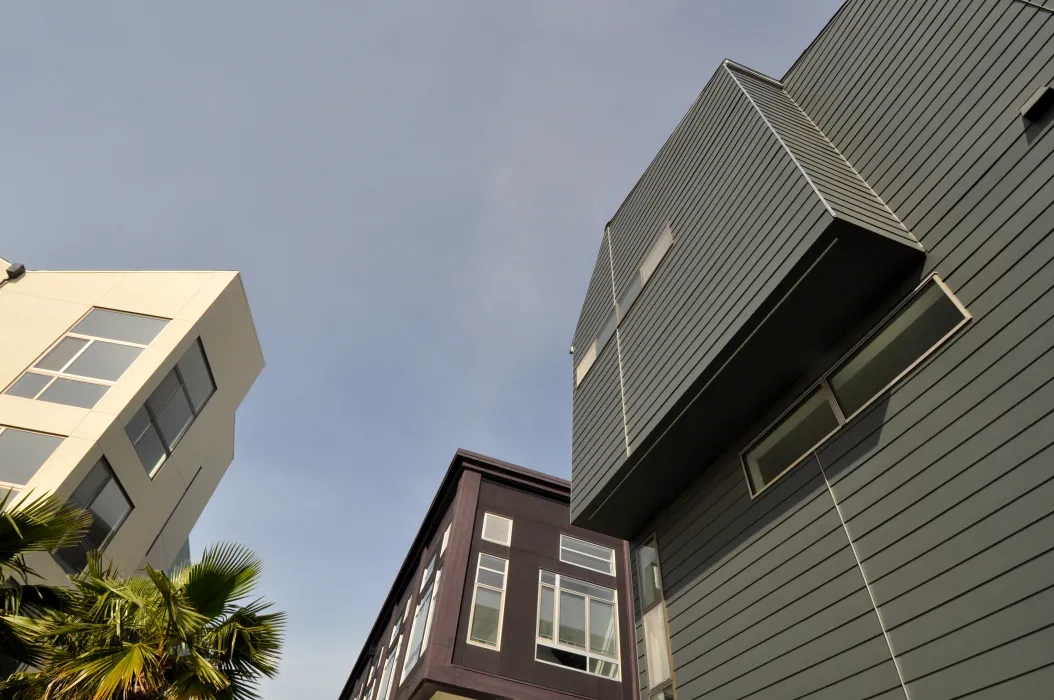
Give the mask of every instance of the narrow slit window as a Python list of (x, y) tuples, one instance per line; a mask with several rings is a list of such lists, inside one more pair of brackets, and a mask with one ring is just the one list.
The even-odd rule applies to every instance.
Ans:
[(664, 597), (662, 588), (659, 555), (656, 538), (652, 537), (636, 550), (637, 561), (638, 587), (641, 597), (642, 623), (646, 669), (650, 699), (673, 697), (672, 680), (672, 660)]
[(486, 541), (505, 546), (510, 546), (511, 542), (513, 523), (511, 519), (491, 513), (485, 513), (482, 530), (482, 539)]
[(480, 553), (478, 561), (469, 624), (468, 643), (490, 648), (500, 650), (506, 582), (508, 570), (508, 560)]
[(576, 387), (581, 383), (597, 359), (597, 345), (594, 339), (585, 351), (575, 370), (575, 381)]
[(560, 535), (560, 561), (609, 575), (614, 576), (615, 572), (614, 549), (594, 544), (566, 535)]

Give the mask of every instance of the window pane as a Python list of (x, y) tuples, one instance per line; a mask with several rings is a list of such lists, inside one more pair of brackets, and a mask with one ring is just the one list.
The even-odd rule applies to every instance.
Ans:
[(427, 584), (434, 570), (435, 565), (436, 561), (436, 558), (433, 554), (433, 556), (426, 567), (422, 577), (422, 587)]
[(40, 395), (38, 400), (84, 408), (93, 408), (101, 397), (105, 394), (109, 387), (105, 385), (96, 384), (64, 378), (58, 378)]
[(560, 596), (559, 631), (559, 642), (584, 649), (586, 644), (585, 621), (585, 599), (561, 590)]
[(539, 636), (548, 639), (553, 639), (554, 631), (554, 590), (543, 586), (540, 591), (539, 616)]
[(595, 675), (617, 680), (619, 673), (619, 667), (617, 663), (613, 662), (590, 658), (588, 670)]
[(130, 440), (134, 443), (142, 436), (151, 425), (150, 420), (145, 408), (140, 408), (129, 421), (126, 427), (126, 432)]
[(27, 372), (6, 392), (7, 394), (32, 399), (36, 397), (52, 378), (51, 376)]
[(482, 539), (507, 546), (511, 543), (512, 521), (507, 518), (488, 513), (484, 515), (484, 522), (482, 532)]
[(167, 324), (166, 320), (102, 309), (93, 309), (73, 330), (73, 332), (92, 336), (148, 345)]
[(34, 365), (37, 368), (54, 371), (60, 371), (89, 341), (83, 339), (66, 337), (61, 340), (57, 345)]
[(159, 436), (152, 424), (148, 424), (146, 430), (134, 444), (137, 453), (146, 472), (150, 474), (164, 462), (167, 456), (166, 452)]
[(561, 587), (565, 589), (577, 592), (611, 602), (615, 600), (615, 590), (588, 583), (564, 576), (566, 577), (561, 577)]
[(112, 477), (109, 467), (105, 460), (101, 458), (84, 479), (77, 487), (73, 493), (70, 500), (82, 508), (87, 509), (95, 499)]
[(556, 580), (556, 575), (550, 572), (542, 571), (540, 578), (541, 582), (551, 585), (555, 586)]
[(485, 554), (481, 554), (480, 559), (480, 565), (486, 568), (502, 572), (506, 572), (507, 560)]
[(640, 276), (638, 271), (633, 277), (623, 294), (619, 302), (619, 311), (620, 319), (624, 319), (632, 305), (642, 289), (642, 284)]
[(589, 650), (595, 653), (617, 658), (617, 646), (616, 641), (617, 631), (613, 605), (595, 600), (590, 600), (590, 631)]
[(617, 313), (613, 309), (604, 325), (598, 333), (596, 339), (596, 343), (598, 352), (604, 348), (616, 331), (618, 320)]
[(421, 650), (422, 643), (425, 633), (426, 623), (431, 602), (432, 589), (430, 586), (427, 591), (423, 594), (415, 615), (413, 625), (413, 630), (404, 664), (404, 674), (416, 664)]
[(493, 646), (497, 646), (502, 593), (481, 587), (477, 587), (475, 605), (473, 611), (472, 625), (469, 638), (475, 641)]
[(159, 412), (155, 412), (158, 428), (170, 452), (174, 448), (176, 443), (193, 420), (193, 414), (185, 395), (180, 388), (169, 400)]
[(561, 561), (579, 566), (610, 575), (614, 575), (614, 550), (610, 548), (601, 546), (566, 536), (561, 535)]
[(651, 543), (638, 548), (638, 559), (639, 583), (643, 608), (647, 608), (659, 601), (662, 597), (662, 591), (657, 548)]
[(64, 371), (67, 373), (101, 380), (116, 381), (141, 353), (143, 349), (136, 347), (116, 344), (103, 341), (93, 341), (91, 345), (82, 352)]
[(931, 282), (921, 293), (886, 323), (884, 327), (841, 366), (830, 378), (831, 387), (847, 415), (855, 412), (929, 350), (964, 319), (964, 315), (936, 282)]
[(82, 544), (56, 551), (53, 556), (68, 573), (78, 573), (87, 565), (87, 555), (88, 547)]
[(178, 367), (195, 412), (199, 412), (215, 389), (202, 349), (200, 341), (196, 341), (184, 355), (178, 363)]
[(672, 245), (673, 241), (672, 232), (669, 226), (665, 226), (647, 256), (642, 263), (640, 268), (642, 280), (646, 284)]
[(745, 455), (754, 492), (758, 492), (838, 426), (839, 422), (830, 403), (821, 389), (817, 388), (812, 394), (768, 433), (765, 438)]
[(155, 415), (161, 411), (171, 398), (175, 394), (181, 390), (179, 379), (174, 371), (170, 371), (161, 381), (148, 398), (146, 404)]
[(575, 376), (576, 386), (580, 383), (588, 373), (597, 358), (597, 344), (594, 339), (586, 350), (575, 369)]
[(587, 657), (581, 654), (561, 649), (559, 649), (540, 644), (536, 646), (536, 658), (541, 661), (555, 664), (582, 671), (587, 671)]
[(90, 509), (97, 519), (102, 521), (111, 531), (119, 525), (130, 509), (130, 505), (116, 479), (111, 478), (92, 504)]
[(667, 688), (658, 691), (654, 693), (650, 696), (650, 700), (675, 700), (675, 696), (672, 688)]
[(658, 605), (643, 615), (643, 621), (645, 644), (645, 650), (649, 687), (660, 686), (670, 679), (671, 675), (669, 659), (669, 643), (666, 624), (665, 609), (664, 605)]
[(480, 568), (477, 573), (477, 582), (489, 586), (497, 588), (504, 588), (504, 575), (496, 572), (495, 572)]
[(9, 428), (5, 428), (0, 434), (0, 480), (15, 484), (25, 484), (47, 460), (62, 441), (59, 437)]

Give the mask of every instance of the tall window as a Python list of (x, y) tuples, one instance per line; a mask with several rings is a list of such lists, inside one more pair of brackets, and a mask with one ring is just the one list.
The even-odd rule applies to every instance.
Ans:
[(409, 637), (407, 650), (400, 678), (400, 684), (406, 679), (426, 650), (441, 576), (441, 562), (437, 561), (437, 555), (433, 554), (428, 564), (425, 568), (421, 584), (421, 596), (416, 607)]
[(94, 308), (13, 383), (5, 392), (10, 395), (91, 409), (167, 324), (168, 320), (105, 309)]
[(387, 700), (395, 684), (392, 683), (394, 676), (394, 672), (400, 651), (402, 642), (402, 635), (394, 633), (396, 630), (400, 630), (398, 623), (399, 618), (396, 615), (396, 623), (393, 629), (393, 633), (392, 641), (389, 642), (388, 656), (381, 675), (376, 695), (372, 700)]
[(513, 523), (511, 519), (490, 513), (485, 513), (482, 530), (482, 539), (494, 543), (505, 546), (511, 546), (511, 539)]
[(200, 339), (197, 339), (153, 392), (144, 405), (132, 418), (126, 427), (126, 431), (135, 448), (146, 471), (152, 476), (168, 457), (215, 391), (215, 383)]
[(69, 548), (58, 550), (53, 553), (54, 558), (70, 573), (76, 573), (82, 570), (87, 563), (87, 553), (91, 550), (102, 550), (131, 511), (132, 505), (105, 458), (101, 458), (73, 493), (70, 502), (89, 512), (92, 517), (92, 524), (80, 543)]
[(536, 660), (615, 680), (620, 679), (618, 618), (616, 592), (611, 589), (546, 571), (540, 571)]
[(0, 483), (0, 489), (11, 490), (27, 483), (50, 456), (62, 441), (61, 437), (0, 426)]
[(560, 561), (608, 575), (615, 576), (615, 562), (613, 549), (561, 534), (560, 539)]
[(500, 649), (505, 592), (509, 561), (480, 552), (478, 562), (469, 625), (468, 643), (496, 649)]
[(648, 678), (649, 700), (673, 700), (674, 696), (672, 673), (672, 662), (667, 623), (667, 618), (661, 579), (657, 541), (653, 538), (637, 549), (637, 569), (644, 636), (645, 656)]
[(969, 320), (970, 315), (935, 274), (913, 293), (843, 359), (743, 452), (741, 456), (751, 495), (755, 496), (800, 462), (830, 436), (901, 379)]

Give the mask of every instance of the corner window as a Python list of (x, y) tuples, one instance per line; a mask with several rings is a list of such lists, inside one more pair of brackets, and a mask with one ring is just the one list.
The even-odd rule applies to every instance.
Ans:
[(970, 320), (970, 315), (938, 277), (933, 275), (889, 315), (842, 360), (826, 373), (812, 389), (749, 446), (741, 456), (751, 495), (755, 496), (796, 465), (843, 425), (904, 377), (925, 358)]
[(641, 598), (642, 622), (644, 641), (645, 661), (647, 669), (648, 687), (651, 692), (648, 700), (667, 700), (674, 697), (672, 683), (672, 662), (665, 606), (661, 580), (661, 576), (657, 543), (654, 537), (639, 547), (636, 553), (637, 562), (638, 586)]
[(92, 524), (79, 545), (55, 551), (53, 555), (68, 573), (76, 573), (82, 570), (87, 563), (87, 553), (91, 550), (102, 550), (132, 510), (132, 505), (105, 458), (101, 458), (94, 466), (69, 499), (71, 503), (89, 512), (92, 516)]
[(612, 548), (594, 544), (562, 534), (560, 538), (560, 561), (566, 563), (585, 568), (611, 576), (615, 576), (615, 554)]
[(10, 395), (91, 409), (167, 324), (167, 320), (140, 315), (95, 308), (57, 342), (5, 391)]
[(163, 379), (144, 404), (128, 423), (126, 431), (138, 454), (145, 470), (152, 476), (168, 457), (215, 391), (215, 383), (199, 337), (192, 345), (175, 366)]
[(490, 513), (485, 513), (483, 522), (482, 535), (483, 540), (505, 546), (510, 546), (512, 533), (513, 521), (508, 518)]
[(508, 560), (480, 553), (477, 568), (469, 624), (468, 643), (496, 649), (500, 649), (505, 590), (508, 567)]
[(614, 680), (620, 679), (617, 595), (614, 590), (545, 571), (540, 571), (536, 649), (536, 660)]
[(51, 435), (0, 426), (0, 479), (5, 485), (21, 486), (27, 483), (51, 455), (61, 442), (63, 438)]

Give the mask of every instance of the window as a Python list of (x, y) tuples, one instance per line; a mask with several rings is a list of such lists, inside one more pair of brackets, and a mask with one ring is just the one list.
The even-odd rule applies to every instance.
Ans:
[(650, 691), (649, 700), (668, 700), (674, 697), (672, 685), (672, 664), (665, 605), (661, 581), (659, 557), (656, 540), (653, 536), (637, 550), (638, 585), (641, 597), (641, 607), (644, 612), (642, 617), (644, 638), (645, 656)]
[(79, 545), (53, 552), (55, 558), (69, 573), (76, 573), (82, 570), (87, 562), (87, 554), (89, 550), (102, 550), (131, 511), (132, 506), (125, 492), (117, 480), (105, 458), (101, 458), (73, 493), (69, 501), (92, 514), (92, 524)]
[(672, 247), (674, 242), (671, 225), (667, 223), (663, 228), (658, 237), (631, 279), (619, 299), (618, 308), (619, 324), (625, 319), (630, 309), (668, 252)]
[(0, 481), (10, 485), (20, 486), (26, 484), (51, 455), (62, 441), (61, 437), (0, 426)]
[(390, 648), (388, 657), (381, 675), (376, 696), (372, 700), (387, 700), (393, 686), (392, 682), (394, 674), (394, 669), (397, 662), (401, 646), (402, 639), (400, 635), (397, 639), (394, 648)]
[(441, 568), (437, 566), (437, 556), (433, 555), (425, 569), (422, 579), (421, 588), (422, 592), (419, 602), (415, 609), (413, 621), (408, 639), (408, 645), (399, 682), (403, 682), (416, 665), (427, 646), (437, 595), (441, 577)]
[(468, 643), (500, 649), (505, 587), (509, 561), (480, 552), (477, 568), (473, 598), (470, 616)]
[(513, 523), (511, 519), (490, 513), (485, 513), (482, 530), (482, 539), (494, 543), (505, 546), (510, 546)]
[(449, 538), (451, 529), (451, 524), (448, 524), (444, 532), (441, 545), (440, 552), (441, 557), (444, 554), (449, 542)]
[(536, 660), (615, 680), (620, 680), (617, 595), (614, 590), (545, 571), (540, 571)]
[(140, 315), (95, 308), (55, 344), (5, 391), (10, 395), (84, 408), (92, 408), (166, 325), (167, 320)]
[(597, 343), (594, 339), (589, 345), (575, 369), (575, 383), (577, 387), (588, 373), (591, 368), (597, 359), (598, 353)]
[(797, 402), (741, 454), (751, 496), (755, 496), (796, 465), (832, 434), (898, 381), (969, 320), (970, 315), (935, 274), (926, 281)]
[(608, 575), (615, 576), (615, 556), (612, 548), (597, 545), (562, 534), (560, 538), (560, 561)]
[(138, 454), (145, 470), (152, 476), (172, 452), (179, 441), (215, 391), (215, 384), (199, 337), (192, 345), (175, 366), (164, 378), (126, 427), (126, 431)]

